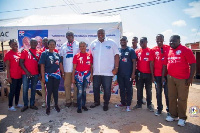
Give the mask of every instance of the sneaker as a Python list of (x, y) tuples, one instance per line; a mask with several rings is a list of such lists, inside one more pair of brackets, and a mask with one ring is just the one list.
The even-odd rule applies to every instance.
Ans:
[(15, 107), (13, 106), (7, 109), (10, 111), (16, 111)]
[(55, 108), (57, 112), (60, 112), (60, 107), (59, 109), (58, 105), (56, 105)]
[(178, 124), (178, 126), (183, 126), (181, 127), (185, 126), (186, 121), (182, 119), (179, 119)]
[(47, 108), (46, 110), (46, 114), (49, 115), (50, 113), (50, 108)]
[(77, 113), (82, 113), (82, 110), (81, 109), (77, 109)]
[(105, 106), (103, 106), (103, 111), (107, 111), (108, 110), (108, 106), (103, 105)]
[(44, 102), (42, 105), (43, 108), (46, 107), (46, 103)]
[(82, 106), (82, 108), (84, 111), (88, 111), (88, 108), (86, 106)]
[(147, 107), (151, 113), (152, 112), (154, 111), (154, 108), (150, 105)]
[(124, 107), (124, 105), (122, 104), (116, 104), (115, 106), (116, 108), (120, 107)]
[(18, 104), (14, 107), (19, 108), (23, 107), (23, 105), (19, 104)]
[(126, 109), (127, 113), (128, 112), (132, 111), (130, 110), (130, 106), (127, 106)]
[(143, 107), (140, 105), (136, 104), (133, 108), (133, 110), (137, 109), (141, 109)]
[(100, 105), (100, 103), (94, 103), (89, 107), (91, 108), (95, 108), (95, 107)]
[(155, 114), (155, 116), (160, 116), (162, 112), (163, 111), (156, 111)]
[(39, 109), (35, 106), (30, 106), (31, 109), (37, 110)]
[(27, 110), (28, 108), (28, 106), (24, 106), (21, 110), (21, 112), (23, 112)]
[(169, 116), (166, 117), (166, 121), (171, 122), (175, 120), (178, 120), (177, 116), (176, 118), (174, 118), (169, 115)]

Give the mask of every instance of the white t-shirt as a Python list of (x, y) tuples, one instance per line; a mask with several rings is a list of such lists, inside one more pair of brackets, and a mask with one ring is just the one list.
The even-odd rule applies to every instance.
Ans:
[(102, 43), (97, 39), (92, 42), (90, 46), (90, 50), (93, 56), (93, 75), (113, 76), (112, 71), (114, 67), (114, 56), (117, 54), (119, 54), (118, 46), (117, 45), (113, 40), (107, 38), (106, 37)]
[(61, 47), (60, 52), (60, 56), (64, 57), (63, 58), (63, 62), (64, 72), (72, 72), (73, 68), (73, 64), (72, 61), (73, 63), (73, 58), (75, 55), (76, 54), (79, 52), (79, 42), (78, 42), (74, 40), (72, 46), (72, 48), (68, 46), (67, 45), (68, 41), (64, 43)]

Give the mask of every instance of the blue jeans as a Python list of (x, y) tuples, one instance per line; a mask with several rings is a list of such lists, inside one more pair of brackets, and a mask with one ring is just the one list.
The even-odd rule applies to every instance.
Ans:
[(104, 96), (103, 95), (104, 102), (104, 106), (108, 106), (111, 95), (111, 91), (112, 77), (114, 76), (106, 76), (98, 75), (94, 75), (93, 78), (93, 87), (94, 97), (94, 101), (96, 104), (100, 104), (100, 88), (101, 84), (103, 86)]
[(133, 95), (133, 90), (132, 85), (133, 81), (132, 80), (130, 81), (131, 76), (129, 75), (119, 75), (118, 73), (117, 78), (117, 79), (119, 86), (120, 90), (121, 104), (125, 106), (130, 106), (131, 104), (132, 99)]
[[(158, 111), (162, 111), (163, 110), (162, 97), (162, 88), (164, 88), (164, 92), (166, 101), (166, 107), (167, 105), (166, 111), (169, 112), (169, 108), (167, 107), (169, 107), (168, 92), (167, 82), (165, 84), (164, 82), (164, 87), (162, 87), (162, 77), (161, 76), (157, 76), (156, 75), (155, 80), (157, 84), (157, 86), (155, 86), (156, 90), (157, 105), (157, 107)], [(167, 81), (167, 77), (165, 77), (166, 81)]]
[(88, 83), (86, 79), (84, 79), (82, 84), (80, 83), (76, 83), (77, 89), (77, 101), (78, 109), (81, 109), (84, 105), (85, 107), (86, 99), (86, 90)]
[(28, 94), (29, 84), (31, 81), (31, 95), (30, 102), (30, 106), (34, 106), (35, 102), (35, 95), (36, 87), (38, 80), (38, 75), (33, 75), (33, 77), (29, 78), (27, 78), (27, 75), (23, 75), (22, 77), (23, 87), (23, 96), (24, 106), (28, 106), (29, 101), (28, 98)]

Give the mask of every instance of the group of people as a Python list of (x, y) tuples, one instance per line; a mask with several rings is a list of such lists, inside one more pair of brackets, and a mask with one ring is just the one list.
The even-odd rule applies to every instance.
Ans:
[[(20, 53), (18, 49), (17, 41), (13, 39), (9, 42), (11, 49), (6, 55), (4, 59), (6, 65), (8, 81), (10, 83), (9, 106), (8, 110), (16, 111), (16, 107), (22, 107), (21, 112), (23, 112), (28, 109), (29, 102), (28, 99), (28, 93), (29, 83), (31, 83), (31, 89), (30, 108), (35, 110), (39, 109), (35, 105), (35, 92), (38, 79), (41, 80), (42, 92), (44, 101), (43, 106), (46, 106), (46, 114), (50, 115), (50, 105), (52, 94), (54, 99), (56, 112), (60, 112), (60, 109), (58, 105), (58, 90), (61, 77), (64, 79), (64, 84), (66, 99), (66, 107), (72, 106), (77, 107), (77, 113), (82, 113), (82, 110), (87, 111), (86, 102), (86, 89), (89, 83), (93, 82), (94, 103), (89, 108), (94, 108), (100, 105), (100, 87), (103, 86), (104, 96), (103, 110), (106, 111), (109, 109), (109, 103), (111, 95), (111, 87), (113, 75), (116, 75), (120, 90), (121, 103), (114, 106), (121, 107), (125, 106), (127, 111), (131, 111), (131, 104), (133, 96), (133, 89), (132, 85), (134, 80), (136, 81), (137, 95), (137, 103), (132, 109), (142, 109), (142, 104), (146, 104), (143, 100), (143, 89), (145, 85), (147, 106), (150, 111), (154, 111), (152, 104), (152, 83), (154, 83), (156, 88), (157, 108), (155, 115), (157, 116), (161, 115), (163, 109), (162, 98), (162, 88), (164, 88), (165, 99), (167, 108), (167, 121), (173, 121), (179, 118), (178, 125), (184, 126), (187, 118), (186, 114), (189, 85), (192, 84), (192, 80), (195, 72), (195, 66), (196, 60), (191, 50), (180, 44), (180, 36), (176, 35), (171, 36), (169, 45), (163, 44), (164, 40), (164, 36), (159, 33), (156, 37), (157, 46), (151, 49), (146, 46), (148, 42), (146, 37), (142, 37), (139, 42), (141, 48), (137, 47), (138, 37), (133, 37), (132, 43), (132, 47), (127, 46), (128, 40), (126, 36), (122, 36), (120, 39), (121, 48), (111, 39), (105, 37), (105, 30), (101, 28), (97, 30), (97, 38), (89, 45), (89, 51), (86, 50), (87, 45), (84, 41), (78, 42), (74, 39), (74, 33), (70, 31), (66, 33), (67, 42), (62, 45), (60, 51), (56, 50), (56, 41), (52, 39), (43, 38), (42, 42), (45, 47), (40, 50), (36, 50), (37, 41), (34, 37), (30, 41), (31, 48)], [(19, 96), (21, 85), (23, 82), (23, 96), (24, 106), (19, 104)], [(73, 83), (74, 89), (73, 99), (71, 96), (71, 86)], [(13, 99), (15, 95), (15, 106), (13, 106)]]

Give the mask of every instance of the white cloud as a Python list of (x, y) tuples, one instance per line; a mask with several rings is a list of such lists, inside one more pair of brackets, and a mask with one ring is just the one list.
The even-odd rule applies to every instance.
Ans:
[(186, 22), (183, 20), (180, 20), (173, 22), (172, 25), (180, 27), (185, 26), (186, 26)]
[(194, 28), (190, 30), (193, 32), (196, 32), (198, 30)]
[(191, 8), (184, 9), (184, 12), (189, 15), (191, 16), (189, 17), (195, 18), (200, 17), (200, 0), (198, 1), (196, 1), (189, 3), (189, 5)]

